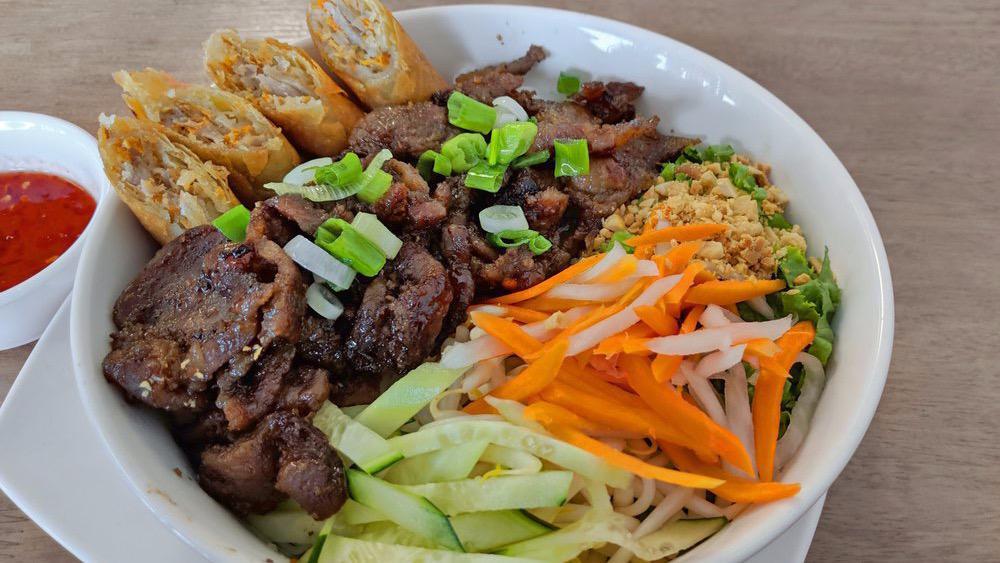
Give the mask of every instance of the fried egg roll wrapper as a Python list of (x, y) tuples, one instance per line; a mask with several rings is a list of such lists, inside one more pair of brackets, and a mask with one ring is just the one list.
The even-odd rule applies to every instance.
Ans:
[(230, 185), (239, 199), (248, 206), (275, 194), (262, 187), (264, 183), (281, 181), (286, 172), (301, 162), (298, 153), (281, 131), (250, 103), (240, 96), (213, 87), (179, 82), (163, 71), (148, 69), (134, 72), (120, 71), (112, 75), (123, 90), (123, 99), (135, 115), (162, 124), (171, 140), (186, 146), (203, 159), (225, 166), (230, 172)]
[(360, 100), (370, 108), (427, 100), (434, 92), (447, 88), (448, 84), (437, 72), (389, 10), (377, 0), (311, 0), (307, 13), (308, 26), (315, 45), (323, 61), (351, 90)]
[(234, 30), (221, 30), (213, 34), (205, 44), (205, 63), (208, 74), (219, 88), (240, 95), (255, 105), (266, 117), (279, 126), (297, 147), (314, 155), (335, 156), (346, 148), (348, 136), (354, 125), (364, 114), (342, 89), (305, 51), (271, 38), (261, 39), (243, 39)]
[(227, 184), (228, 171), (224, 167), (204, 161), (184, 145), (172, 141), (163, 127), (151, 121), (119, 116), (102, 116), (98, 134), (98, 145), (105, 172), (111, 184), (121, 199), (131, 210), (148, 232), (161, 244), (165, 244), (189, 228), (209, 223), (239, 202)]

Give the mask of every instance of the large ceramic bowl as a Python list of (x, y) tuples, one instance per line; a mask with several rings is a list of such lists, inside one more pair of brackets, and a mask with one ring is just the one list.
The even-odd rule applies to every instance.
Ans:
[[(857, 447), (875, 411), (887, 375), (893, 334), (893, 297), (888, 266), (880, 235), (870, 212), (848, 172), (825, 143), (800, 117), (761, 86), (718, 60), (662, 35), (618, 22), (577, 13), (519, 6), (451, 6), (400, 12), (398, 18), (444, 76), (521, 55), (532, 42), (542, 44), (551, 55), (530, 76), (529, 85), (545, 96), (555, 97), (554, 87), (560, 69), (585, 68), (594, 78), (631, 80), (646, 86), (639, 112), (666, 116), (662, 128), (714, 142), (729, 142), (774, 166), (773, 181), (790, 194), (790, 217), (804, 226), (814, 254), (827, 245), (843, 291), (843, 304), (835, 319), (838, 339), (828, 384), (803, 447), (787, 469), (785, 479), (802, 483), (801, 493), (794, 498), (753, 508), (682, 559), (686, 561), (732, 562), (750, 557), (797, 520), (832, 484)], [(280, 558), (197, 486), (185, 460), (160, 418), (145, 410), (127, 405), (117, 390), (105, 381), (99, 365), (109, 348), (108, 335), (113, 329), (110, 313), (114, 299), (151, 256), (156, 247), (124, 205), (114, 196), (102, 201), (80, 263), (72, 304), (72, 348), (79, 389), (92, 420), (138, 496), (175, 532), (213, 561), (266, 561)], [(184, 479), (172, 472), (175, 466), (184, 469)]]

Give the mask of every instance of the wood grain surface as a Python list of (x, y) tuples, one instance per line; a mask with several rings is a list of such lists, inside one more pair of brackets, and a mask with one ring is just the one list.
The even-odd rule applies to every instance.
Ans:
[[(626, 21), (666, 34), (726, 61), (775, 93), (816, 129), (851, 171), (878, 221), (890, 259), (896, 294), (896, 340), (890, 377), (879, 411), (859, 451), (830, 492), (809, 561), (1000, 561), (1000, 443), (994, 426), (1000, 417), (1000, 310), (996, 298), (1000, 282), (1000, 204), (997, 195), (1000, 166), (1000, 2), (887, 0), (840, 2), (715, 0), (711, 2), (594, 0), (529, 2), (578, 10)], [(176, 72), (181, 78), (200, 79), (201, 44), (211, 31), (224, 26), (290, 40), (304, 38), (303, 1), (69, 0), (51, 3), (28, 0), (0, 0), (0, 108), (52, 113), (95, 131), (98, 112), (124, 110), (109, 74), (116, 69), (152, 66)], [(0, 495), (0, 561), (72, 561), (71, 557)], [(0, 398), (5, 395), (31, 348), (27, 346), (0, 353)], [(393, 10), (428, 5), (435, 1), (386, 1)]]

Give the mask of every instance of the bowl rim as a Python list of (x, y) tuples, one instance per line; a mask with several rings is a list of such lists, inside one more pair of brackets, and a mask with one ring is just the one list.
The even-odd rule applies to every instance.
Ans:
[[(33, 292), (55, 275), (63, 270), (63, 266), (78, 256), (87, 234), (94, 226), (97, 213), (96, 207), (86, 226), (74, 242), (55, 260), (28, 278), (0, 293), (0, 307), (26, 296)], [(100, 161), (96, 138), (90, 133), (77, 125), (57, 117), (39, 113), (18, 111), (0, 111), (0, 124), (13, 121), (35, 123), (63, 130), (69, 135), (74, 136), (88, 145), (88, 150), (92, 149), (95, 160)], [(88, 186), (71, 179), (65, 178), (86, 191), (95, 199), (95, 203), (99, 205), (105, 192), (104, 186), (108, 180), (102, 174), (98, 186)], [(36, 171), (30, 168), (4, 168), (0, 172)], [(38, 160), (50, 160), (40, 156)]]
[[(878, 321), (877, 337), (872, 344), (875, 354), (869, 373), (871, 379), (858, 399), (856, 415), (841, 429), (845, 437), (841, 447), (830, 453), (831, 460), (803, 480), (803, 488), (797, 496), (768, 506), (782, 505), (777, 512), (755, 522), (751, 539), (725, 548), (715, 554), (716, 561), (740, 561), (761, 550), (795, 522), (826, 492), (854, 454), (873, 418), (887, 378), (891, 357), (894, 327), (894, 299), (889, 265), (880, 232), (859, 188), (844, 165), (824, 140), (795, 112), (768, 90), (738, 70), (710, 55), (666, 35), (613, 19), (567, 10), (533, 6), (502, 4), (437, 5), (393, 12), (408, 19), (463, 12), (472, 15), (486, 11), (494, 16), (498, 11), (517, 12), (528, 18), (535, 14), (573, 18), (574, 23), (585, 24), (624, 35), (636, 41), (655, 41), (672, 50), (698, 59), (706, 66), (725, 74), (727, 79), (751, 92), (793, 131), (812, 138), (831, 156), (836, 166), (851, 183), (843, 199), (859, 218), (863, 229), (862, 239), (874, 260), (874, 274), (877, 286), (878, 310), (872, 314)], [(112, 440), (101, 422), (102, 417), (94, 405), (84, 401), (88, 416), (97, 429), (110, 453), (125, 474), (133, 490), (164, 524), (206, 556), (223, 560), (229, 559), (211, 533), (203, 527), (180, 525), (186, 518), (167, 502), (147, 496), (128, 468), (133, 465), (127, 453), (112, 447)], [(72, 304), (71, 339), (78, 387), (85, 397), (89, 392), (88, 370), (93, 372), (95, 367), (81, 364), (80, 352), (91, 345), (85, 340), (86, 327), (79, 311), (86, 296), (76, 294), (84, 284), (77, 283)], [(109, 220), (112, 201), (100, 202), (91, 225)], [(84, 248), (78, 279), (94, 251), (89, 243)], [(697, 549), (679, 559), (685, 561), (697, 556)]]

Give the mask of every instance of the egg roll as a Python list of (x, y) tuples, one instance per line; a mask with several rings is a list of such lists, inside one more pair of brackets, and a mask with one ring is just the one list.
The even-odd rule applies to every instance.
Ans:
[(205, 63), (208, 74), (218, 87), (246, 98), (282, 130), (298, 148), (315, 155), (326, 156), (338, 155), (346, 147), (348, 135), (355, 124), (364, 114), (342, 89), (305, 51), (274, 39), (242, 39), (235, 30), (222, 30), (213, 34), (205, 44)]
[(183, 83), (161, 71), (148, 69), (134, 72), (120, 71), (112, 75), (123, 90), (123, 99), (136, 116), (159, 123), (164, 126), (168, 137), (175, 142), (185, 145), (201, 158), (226, 167), (230, 172), (230, 185), (239, 199), (248, 206), (275, 194), (263, 188), (264, 183), (280, 181), (286, 173), (301, 162), (297, 151), (279, 129), (246, 100), (237, 95), (207, 86)]
[(227, 184), (228, 171), (224, 167), (204, 161), (184, 145), (172, 141), (163, 127), (151, 121), (129, 117), (102, 115), (97, 137), (99, 150), (107, 177), (122, 201), (128, 206), (144, 227), (159, 243), (165, 244), (189, 228), (210, 223), (217, 217), (240, 203)]
[(377, 0), (311, 0), (307, 13), (308, 26), (315, 45), (323, 61), (350, 89), (360, 100), (370, 108), (427, 100), (434, 92), (447, 88), (448, 84), (438, 73), (387, 8)]

